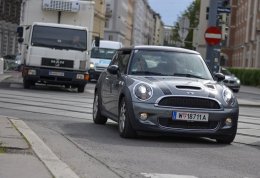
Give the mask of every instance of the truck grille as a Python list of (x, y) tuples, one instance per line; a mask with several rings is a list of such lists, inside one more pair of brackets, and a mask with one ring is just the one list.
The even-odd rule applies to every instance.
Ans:
[(72, 60), (57, 59), (53, 58), (42, 58), (42, 62), (41, 65), (44, 66), (58, 67), (65, 68), (73, 68), (74, 64), (74, 61)]
[(220, 105), (215, 100), (203, 98), (187, 97), (182, 97), (172, 96), (170, 97), (165, 97), (160, 100), (158, 104), (160, 106), (180, 107), (191, 108), (195, 108), (212, 109), (220, 109)]
[(104, 71), (107, 67), (103, 67), (97, 66), (96, 69), (96, 71), (100, 71), (100, 72)]
[(170, 118), (159, 118), (158, 120), (160, 125), (166, 127), (174, 128), (187, 129), (216, 129), (219, 123), (218, 121), (201, 122), (196, 122), (180, 121), (175, 121)]

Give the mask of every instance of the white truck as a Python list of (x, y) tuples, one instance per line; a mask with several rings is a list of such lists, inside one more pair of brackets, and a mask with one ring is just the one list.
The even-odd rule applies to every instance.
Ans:
[(18, 36), (18, 41), (21, 47), (21, 52), (23, 67), (22, 75), (24, 88), (29, 88), (36, 83), (63, 85), (66, 87), (78, 88), (78, 92), (83, 92), (89, 78), (88, 69), (90, 57), (91, 43), (91, 32), (93, 28), (94, 8), (94, 2), (90, 1), (72, 0), (22, 0), (20, 26), (17, 30)]
[(102, 71), (103, 71), (107, 68), (110, 63), (113, 56), (116, 50), (123, 47), (122, 43), (120, 42), (114, 41), (100, 40), (97, 42), (98, 41), (93, 41), (92, 46), (90, 61), (90, 66), (88, 71), (90, 80), (95, 79), (96, 81), (99, 77)]

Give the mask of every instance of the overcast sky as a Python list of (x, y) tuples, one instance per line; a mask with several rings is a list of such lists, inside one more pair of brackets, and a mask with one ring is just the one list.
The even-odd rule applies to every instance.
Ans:
[(177, 20), (178, 16), (180, 16), (187, 8), (193, 1), (194, 0), (149, 0), (149, 3), (151, 7), (153, 10), (161, 15), (162, 21), (163, 21), (165, 25), (174, 25)]

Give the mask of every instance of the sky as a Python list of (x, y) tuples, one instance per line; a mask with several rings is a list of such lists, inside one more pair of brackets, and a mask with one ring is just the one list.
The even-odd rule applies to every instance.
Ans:
[(181, 17), (181, 15), (193, 1), (194, 0), (149, 0), (149, 3), (151, 7), (153, 10), (161, 15), (161, 18), (164, 23), (164, 25), (168, 25), (173, 26), (177, 20), (180, 15)]

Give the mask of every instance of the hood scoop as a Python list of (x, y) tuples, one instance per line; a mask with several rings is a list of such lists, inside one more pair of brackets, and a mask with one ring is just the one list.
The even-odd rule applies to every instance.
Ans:
[(206, 86), (211, 89), (215, 89), (214, 85), (207, 84)]
[(201, 88), (196, 86), (189, 86), (177, 85), (176, 88), (179, 89), (186, 89), (197, 90), (201, 90)]

